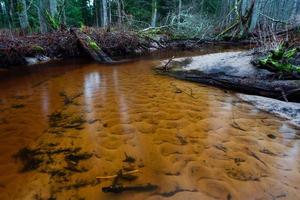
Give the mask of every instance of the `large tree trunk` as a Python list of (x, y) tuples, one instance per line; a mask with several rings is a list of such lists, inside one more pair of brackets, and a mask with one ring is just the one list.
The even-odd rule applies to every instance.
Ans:
[(16, 27), (15, 21), (15, 17), (14, 13), (15, 15), (14, 0), (9, 0), (8, 3), (10, 5), (6, 6), (8, 7), (9, 19), (11, 22), (12, 28), (15, 27)]
[(118, 21), (118, 27), (121, 27), (123, 19), (122, 21), (122, 17), (121, 4), (120, 0), (115, 1), (117, 2), (117, 7)]
[(105, 27), (108, 25), (108, 7), (107, 0), (102, 0), (102, 12), (103, 10), (102, 15), (102, 26)]
[(112, 2), (108, 1), (108, 26), (107, 30), (110, 31), (110, 27), (112, 23), (112, 16), (111, 7), (111, 3)]
[(95, 25), (98, 27), (100, 26), (100, 22), (101, 18), (99, 12), (100, 14), (100, 1), (94, 0), (93, 5), (95, 15), (94, 17), (95, 21)]
[(65, 25), (67, 24), (66, 14), (65, 10), (66, 6), (66, 0), (58, 0), (60, 1), (54, 0), (57, 2), (51, 5), (50, 3), (50, 15), (53, 17), (57, 17), (58, 20), (60, 24)]
[(48, 30), (47, 22), (45, 16), (45, 14), (47, 10), (47, 0), (39, 0), (39, 6), (37, 6), (38, 12), (39, 21), (40, 27), (40, 32), (42, 33), (46, 33)]
[(294, 23), (297, 22), (297, 14), (298, 8), (299, 0), (294, 0), (294, 1), (291, 13), (290, 20), (294, 22)]
[(3, 17), (4, 15), (3, 20), (3, 27), (8, 27), (9, 29), (13, 28), (11, 26), (12, 22), (11, 21), (11, 17), (9, 11), (9, 5), (7, 3), (9, 2), (4, 2), (2, 5), (1, 10), (2, 8)]
[(260, 14), (261, 4), (260, 0), (252, 0), (254, 4), (253, 13), (252, 11), (251, 21), (249, 29), (250, 34), (252, 31), (253, 33), (253, 31), (256, 27), (257, 26)]
[(178, 18), (177, 16), (178, 20), (178, 27), (176, 28), (179, 28), (181, 21), (181, 16), (182, 4), (182, 0), (179, 0), (178, 5)]
[(151, 25), (152, 27), (156, 27), (157, 17), (157, 0), (152, 0), (152, 16)]
[(51, 16), (54, 17), (57, 15), (57, 0), (49, 0), (49, 8)]
[(17, 8), (19, 21), (21, 29), (26, 30), (29, 26), (29, 24), (27, 12), (27, 8), (26, 1), (24, 0), (18, 0), (17, 3)]

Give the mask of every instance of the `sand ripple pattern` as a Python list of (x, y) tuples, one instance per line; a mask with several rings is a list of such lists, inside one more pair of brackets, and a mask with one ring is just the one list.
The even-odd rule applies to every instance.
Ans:
[[(259, 111), (237, 98), (234, 94), (214, 88), (155, 75), (150, 68), (157, 63), (149, 60), (109, 67), (93, 64), (67, 69), (56, 68), (5, 81), (0, 88), (0, 199), (128, 199), (132, 200), (147, 199), (272, 199), (300, 199), (300, 130), (281, 119)], [(124, 186), (151, 183), (160, 186), (157, 191), (150, 193), (139, 193), (105, 194), (101, 192), (101, 187), (111, 185), (111, 180), (96, 181), (95, 177), (116, 174), (119, 170), (126, 168), (139, 169), (140, 173), (137, 180), (124, 182)], [(37, 150), (42, 161), (35, 169), (28, 172), (20, 172), (24, 164), (12, 157), (23, 147)], [(60, 112), (60, 120), (51, 123), (48, 116)], [(125, 154), (135, 158), (135, 162), (129, 165), (124, 162)]]

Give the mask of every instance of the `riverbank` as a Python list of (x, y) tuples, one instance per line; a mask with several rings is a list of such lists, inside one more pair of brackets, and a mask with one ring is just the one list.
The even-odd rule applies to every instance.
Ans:
[(296, 77), (290, 77), (286, 79), (284, 78), (284, 74), (258, 67), (252, 64), (254, 59), (257, 59), (255, 54), (250, 51), (241, 51), (237, 52), (230, 52), (211, 54), (201, 56), (181, 58), (168, 60), (163, 61), (160, 66), (157, 67), (156, 71), (161, 74), (170, 76), (184, 80), (212, 85), (226, 89), (233, 90), (240, 92), (274, 98), (282, 100), (300, 102), (300, 80)]
[(87, 28), (63, 30), (41, 35), (40, 34), (25, 36), (16, 36), (2, 35), (0, 38), (0, 68), (10, 69), (19, 66), (39, 64), (59, 59), (77, 58), (82, 57), (95, 60), (104, 63), (111, 63), (126, 59), (132, 59), (159, 51), (169, 51), (186, 50), (206, 48), (209, 46), (220, 45), (226, 46), (230, 45), (239, 46), (244, 48), (250, 44), (250, 41), (221, 41), (211, 40), (189, 39), (179, 40), (181, 39), (173, 39), (167, 35), (158, 35), (152, 37), (144, 33), (131, 32), (125, 31), (115, 31), (107, 32), (105, 29)]

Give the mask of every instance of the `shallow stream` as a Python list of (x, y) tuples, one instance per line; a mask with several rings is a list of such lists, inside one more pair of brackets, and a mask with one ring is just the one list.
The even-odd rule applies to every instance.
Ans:
[[(113, 66), (108, 66), (80, 61), (72, 61), (33, 68), (19, 73), (2, 73), (0, 84), (0, 199), (99, 199), (103, 200), (120, 199), (138, 200), (143, 199), (282, 199), (300, 199), (300, 130), (294, 127), (284, 120), (260, 111), (238, 98), (234, 93), (208, 86), (181, 81), (155, 74), (151, 69), (157, 65), (160, 58), (150, 58)], [(158, 189), (148, 192), (124, 192), (119, 194), (103, 193), (101, 188), (112, 185), (113, 180), (108, 177), (117, 174), (121, 170), (126, 171), (139, 170), (128, 180), (121, 180), (117, 183), (125, 187), (150, 184), (157, 185)], [(198, 55), (204, 52), (185, 52), (177, 56)], [(21, 149), (26, 147), (18, 157), (14, 156)], [(172, 57), (170, 54), (162, 57)]]

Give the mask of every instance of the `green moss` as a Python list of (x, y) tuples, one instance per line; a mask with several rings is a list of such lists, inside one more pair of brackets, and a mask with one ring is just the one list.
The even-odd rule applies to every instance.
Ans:
[(154, 27), (156, 28), (152, 27), (154, 28), (150, 28), (146, 30), (144, 30), (137, 32), (138, 35), (143, 38), (154, 38), (160, 35), (164, 35), (165, 34), (169, 35), (170, 34), (168, 28), (166, 27)]
[(43, 53), (44, 52), (44, 48), (38, 45), (33, 45), (31, 48), (31, 50), (37, 53)]
[(297, 66), (291, 63), (291, 59), (295, 58), (295, 57), (300, 50), (298, 48), (288, 49), (284, 44), (280, 44), (278, 47), (265, 57), (260, 59), (259, 61), (259, 65), (264, 68), (269, 68), (275, 71), (282, 73), (293, 73), (295, 72), (300, 73), (300, 66)]
[(97, 43), (91, 40), (88, 42), (89, 47), (94, 50), (96, 51), (100, 51), (101, 49), (97, 44)]

